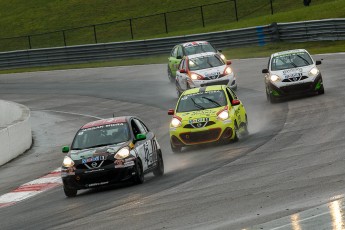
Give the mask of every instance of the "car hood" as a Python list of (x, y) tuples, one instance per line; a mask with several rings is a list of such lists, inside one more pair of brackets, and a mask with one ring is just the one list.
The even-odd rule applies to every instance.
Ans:
[(176, 113), (176, 115), (182, 118), (182, 125), (190, 124), (192, 123), (196, 123), (205, 122), (204, 118), (206, 118), (210, 120), (215, 120), (217, 117), (217, 113), (223, 109), (225, 108), (225, 106), (221, 106), (223, 107), (219, 107), (210, 109), (201, 110), (186, 112), (182, 112)]
[(68, 155), (71, 159), (75, 161), (76, 160), (86, 159), (90, 157), (100, 156), (104, 156), (106, 157), (110, 155), (115, 154), (117, 151), (126, 146), (129, 146), (130, 142), (123, 142), (121, 143), (110, 145), (93, 148), (86, 149), (80, 150), (71, 150), (68, 154)]
[(205, 69), (192, 71), (190, 71), (196, 73), (205, 77), (216, 76), (223, 74), (224, 71), (226, 67), (226, 65), (222, 65), (222, 66)]

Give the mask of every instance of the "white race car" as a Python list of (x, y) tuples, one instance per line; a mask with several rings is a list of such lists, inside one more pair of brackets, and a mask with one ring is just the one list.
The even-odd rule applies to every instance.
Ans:
[(237, 89), (236, 77), (229, 65), (231, 65), (231, 61), (229, 60), (225, 62), (220, 56), (219, 54), (211, 52), (202, 53), (186, 56), (183, 58), (176, 72), (176, 88), (178, 96), (180, 96), (182, 92), (188, 89), (207, 86), (214, 85), (224, 85), (228, 86), (233, 90)]
[(265, 84), (267, 100), (273, 103), (282, 98), (286, 98), (291, 96), (304, 95), (308, 93), (324, 94), (324, 89), (322, 76), (319, 70), (316, 66), (321, 64), (321, 61), (314, 61), (308, 52), (303, 49), (298, 49), (294, 50), (290, 50), (272, 54), (268, 63), (268, 69), (263, 69), (262, 71), (265, 75)]

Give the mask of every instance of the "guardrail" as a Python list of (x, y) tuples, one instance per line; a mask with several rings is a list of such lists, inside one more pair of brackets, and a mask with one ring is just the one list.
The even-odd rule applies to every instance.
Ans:
[(61, 64), (66, 64), (83, 63), (93, 61), (100, 61), (124, 58), (137, 57), (159, 54), (168, 54), (175, 44), (196, 40), (206, 40), (212, 42), (217, 48), (234, 47), (257, 44), (258, 45), (279, 41), (292, 42), (319, 41), (326, 40), (330, 41), (339, 40), (345, 40), (345, 19), (328, 19), (326, 20), (321, 20), (287, 23), (274, 23), (270, 25), (218, 32), (191, 35), (134, 41), (97, 44), (64, 47), (26, 50), (19, 51), (3, 52), (0, 53), (0, 69), (4, 69), (39, 66), (45, 66)]
[(29, 149), (32, 143), (32, 139), (31, 126), (29, 121), (30, 115), (30, 110), (26, 107), (22, 105), (12, 102), (0, 100), (0, 147), (0, 166), (13, 159), (24, 152)]

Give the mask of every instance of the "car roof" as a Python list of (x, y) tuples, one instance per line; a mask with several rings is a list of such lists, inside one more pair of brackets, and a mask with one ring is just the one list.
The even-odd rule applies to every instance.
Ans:
[(205, 41), (194, 41), (190, 42), (187, 42), (179, 44), (182, 45), (184, 47), (193, 46), (197, 46), (201, 44), (209, 44), (209, 42)]
[(192, 94), (203, 92), (218, 90), (224, 90), (225, 85), (214, 85), (210, 86), (203, 87), (197, 88), (195, 88), (184, 91), (183, 95), (187, 95)]
[(293, 50), (288, 50), (275, 53), (272, 54), (272, 58), (273, 57), (289, 54), (302, 52), (306, 52), (309, 53), (304, 49), (295, 49)]
[(186, 56), (187, 57), (190, 59), (202, 57), (209, 56), (213, 56), (217, 54), (213, 52), (206, 52), (202, 53), (194, 54)]
[(104, 125), (113, 124), (122, 123), (127, 122), (127, 121), (129, 117), (124, 116), (122, 117), (118, 117), (103, 119), (98, 120), (91, 122), (88, 123), (82, 126), (81, 129), (83, 129), (95, 127)]

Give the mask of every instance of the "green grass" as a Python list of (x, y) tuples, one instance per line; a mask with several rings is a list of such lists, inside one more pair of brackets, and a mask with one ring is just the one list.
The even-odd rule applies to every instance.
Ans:
[[(252, 46), (236, 48), (229, 48), (222, 50), (228, 59), (250, 58), (259, 57), (268, 57), (271, 53), (289, 49), (294, 49), (303, 48), (308, 50), (312, 54), (317, 54), (339, 52), (345, 52), (345, 41), (325, 41), (321, 42), (292, 43), (287, 43), (281, 42), (277, 43), (269, 44), (265, 46)], [(43, 67), (22, 68), (18, 69), (4, 70), (0, 70), (0, 74), (14, 73), (27, 72), (38, 71), (55, 70), (68, 69), (91, 68), (101, 67), (124, 66), (132, 65), (155, 64), (166, 64), (167, 60), (168, 54), (164, 55), (150, 56), (142, 58), (133, 58), (120, 60), (97, 62), (78, 64), (62, 65)]]
[[(345, 17), (345, 0), (313, 0), (311, 6), (304, 7), (301, 0), (273, 0), (274, 15), (271, 15), (270, 0), (237, 0), (239, 22), (236, 21), (233, 1), (211, 5), (203, 7), (205, 28), (202, 24), (200, 8), (190, 9), (185, 8), (220, 2), (223, 0), (189, 0), (187, 5), (185, 0), (148, 0), (144, 1), (138, 0), (100, 0), (96, 1), (88, 0), (68, 0), (14, 0), (0, 2), (0, 51), (16, 50), (29, 48), (29, 39), (26, 35), (38, 34), (30, 37), (31, 48), (55, 47), (64, 45), (64, 36), (67, 45), (74, 45), (95, 43), (94, 29), (92, 26), (84, 28), (67, 30), (71, 28), (103, 23), (156, 14), (161, 14), (149, 17), (134, 19), (132, 21), (134, 39), (144, 39), (223, 30), (269, 24), (273, 22), (287, 22), (317, 19)], [(128, 20), (96, 26), (97, 38), (98, 43), (131, 40), (131, 33)], [(166, 31), (163, 12), (185, 9), (185, 10), (166, 14), (168, 33)], [(18, 37), (23, 37), (11, 39), (1, 39), (7, 37)], [(60, 31), (47, 34), (41, 34), (51, 31)], [(58, 30), (68, 29), (64, 32)]]

